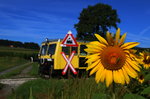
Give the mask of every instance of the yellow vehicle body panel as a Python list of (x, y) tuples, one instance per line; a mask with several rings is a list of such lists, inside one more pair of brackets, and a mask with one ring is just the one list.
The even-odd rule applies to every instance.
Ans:
[[(64, 69), (67, 63), (61, 53), (62, 52), (62, 48), (60, 40), (57, 44), (55, 52), (55, 53), (54, 57), (55, 55), (54, 60), (55, 60), (54, 63), (54, 69)], [(77, 55), (75, 55), (72, 60), (71, 63), (72, 64), (74, 68), (78, 68), (79, 66), (78, 62), (78, 58)], [(67, 55), (66, 56), (69, 60), (69, 55)]]
[[(62, 51), (61, 41), (59, 40), (56, 42), (49, 42), (48, 45), (52, 44), (56, 44), (56, 47), (55, 52), (52, 56), (48, 55), (49, 54), (39, 56), (39, 59), (47, 59), (52, 58), (50, 59), (54, 60), (54, 67), (53, 65), (55, 71), (56, 70), (60, 70), (64, 69), (67, 63), (61, 53)], [(74, 56), (71, 62), (71, 64), (72, 64), (74, 68), (79, 69), (85, 69), (88, 67), (80, 67), (79, 60), (81, 58), (85, 58), (86, 56), (87, 55), (82, 55), (80, 52), (80, 45), (84, 45), (88, 43), (78, 42), (77, 42), (79, 46), (78, 48), (77, 46), (77, 52)], [(69, 55), (67, 55), (66, 56), (69, 60)], [(44, 43), (42, 43), (42, 46), (46, 44)]]

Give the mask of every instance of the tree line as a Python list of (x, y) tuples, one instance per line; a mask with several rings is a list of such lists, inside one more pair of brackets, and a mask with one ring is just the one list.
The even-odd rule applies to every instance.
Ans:
[(17, 47), (31, 49), (37, 49), (38, 50), (40, 48), (38, 44), (33, 42), (24, 42), (24, 43), (19, 41), (15, 41), (7, 40), (0, 39), (0, 46), (14, 47)]

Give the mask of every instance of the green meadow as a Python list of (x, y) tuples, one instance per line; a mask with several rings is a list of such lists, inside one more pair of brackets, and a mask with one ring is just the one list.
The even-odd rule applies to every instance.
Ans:
[[(12, 94), (8, 96), (8, 99), (135, 99), (135, 98), (140, 99), (149, 99), (150, 96), (149, 91), (150, 88), (145, 84), (142, 85), (137, 82), (135, 84), (135, 81), (133, 79), (129, 85), (124, 85), (116, 84), (114, 89), (112, 85), (110, 87), (106, 87), (105, 84), (106, 83), (96, 83), (93, 77), (89, 77), (91, 78), (82, 78), (60, 79), (53, 78), (49, 79), (42, 79), (40, 78), (35, 80), (29, 81), (19, 86)], [(112, 90), (115, 90), (115, 93), (114, 93), (116, 97), (114, 98), (113, 98)]]
[(25, 63), (29, 61), (22, 58), (16, 57), (12, 57), (6, 56), (4, 57), (0, 57), (0, 71), (3, 71), (12, 67), (20, 65)]
[(20, 65), (26, 63), (30, 61), (30, 57), (32, 57), (37, 58), (38, 50), (34, 50), (21, 48), (17, 48), (5, 47), (0, 47), (0, 71), (3, 71), (9, 68), (13, 68), (12, 67)]
[(28, 59), (32, 56), (33, 57), (37, 57), (38, 51), (38, 50), (27, 49), (23, 48), (16, 48), (12, 47), (14, 48), (8, 47), (0, 47), (0, 57), (7, 56), (14, 57), (18, 57), (26, 59)]
[(105, 86), (102, 85), (104, 84), (96, 84), (93, 78), (84, 78), (80, 79), (76, 78), (77, 79), (73, 78), (75, 79), (51, 79), (47, 80), (43, 79), (36, 79), (38, 80), (29, 81), (23, 84), (17, 88), (15, 92), (8, 97), (8, 98), (12, 99), (13, 96), (13, 98), (22, 99), (28, 99), (32, 97), (32, 99), (93, 99), (91, 98), (95, 99), (99, 97), (100, 98), (102, 96), (106, 98), (104, 99), (108, 99), (105, 97), (110, 97), (103, 93), (101, 93), (105, 91)]

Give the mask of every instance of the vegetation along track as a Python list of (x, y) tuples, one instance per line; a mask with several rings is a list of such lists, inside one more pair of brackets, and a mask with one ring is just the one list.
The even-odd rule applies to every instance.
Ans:
[(27, 63), (17, 66), (11, 68), (4, 71), (0, 72), (0, 75), (2, 75), (12, 71), (16, 69), (25, 65), (28, 65), (32, 63), (29, 63), (31, 62)]
[(22, 65), (16, 66), (14, 67), (2, 72), (0, 72), (0, 76), (3, 75), (4, 75), (13, 71), (19, 68), (21, 68), (25, 66), (25, 67), (22, 71), (21, 69), (21, 73), (17, 74), (19, 75), (12, 76), (9, 78), (4, 79), (0, 79), (0, 83), (4, 85), (3, 88), (0, 89), (0, 93), (1, 93), (0, 95), (0, 99), (7, 98), (7, 97), (9, 94), (14, 92), (14, 91), (17, 87), (25, 82), (28, 82), (26, 81), (37, 79), (35, 78), (31, 78), (30, 74), (29, 76), (28, 73), (29, 72), (30, 72), (32, 68), (32, 63), (27, 63)]

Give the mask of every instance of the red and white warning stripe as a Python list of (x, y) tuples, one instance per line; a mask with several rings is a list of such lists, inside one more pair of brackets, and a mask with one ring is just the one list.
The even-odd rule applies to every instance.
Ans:
[(77, 74), (77, 72), (71, 63), (72, 60), (74, 56), (75, 52), (74, 50), (71, 54), (71, 55), (68, 60), (68, 58), (67, 58), (64, 52), (61, 53), (67, 63), (65, 67), (62, 72), (62, 75), (65, 75), (67, 71), (68, 67), (70, 67), (73, 73), (76, 74)]

